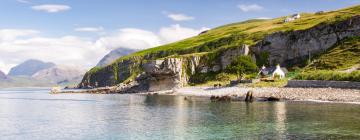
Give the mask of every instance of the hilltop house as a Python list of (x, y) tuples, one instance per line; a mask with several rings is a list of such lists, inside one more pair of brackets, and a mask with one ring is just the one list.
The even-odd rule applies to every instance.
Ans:
[(301, 17), (301, 15), (299, 14), (295, 14), (290, 17), (288, 17), (284, 20), (285, 24), (287, 22), (295, 21), (294, 20), (302, 18)]
[(285, 78), (285, 77), (288, 72), (288, 70), (284, 67), (280, 67), (280, 65), (275, 66), (277, 67), (271, 67), (267, 68), (264, 66), (263, 66), (258, 75), (259, 75), (263, 78), (272, 77), (270, 78), (275, 78), (276, 75), (278, 75), (280, 79)]

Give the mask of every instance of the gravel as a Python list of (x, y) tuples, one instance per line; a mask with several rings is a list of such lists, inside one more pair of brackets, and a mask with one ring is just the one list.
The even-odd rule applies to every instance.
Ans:
[(192, 96), (213, 96), (211, 95), (220, 96), (231, 95), (244, 96), (248, 91), (252, 90), (255, 97), (273, 97), (282, 99), (286, 100), (309, 101), (322, 101), (341, 102), (345, 102), (360, 103), (360, 89), (346, 89), (324, 88), (266, 88), (254, 88), (232, 87), (217, 88), (203, 87), (187, 87), (176, 90), (173, 94), (177, 95)]

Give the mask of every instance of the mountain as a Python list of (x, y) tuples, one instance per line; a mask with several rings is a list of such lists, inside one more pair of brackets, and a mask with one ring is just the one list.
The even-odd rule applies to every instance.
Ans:
[(1, 71), (0, 72), (0, 80), (7, 79), (7, 77), (5, 73)]
[(11, 76), (31, 76), (37, 72), (42, 70), (45, 69), (55, 66), (55, 64), (53, 63), (48, 62), (48, 63), (38, 60), (32, 59), (30, 59), (16, 66), (11, 69), (8, 75)]
[(55, 66), (50, 68), (44, 69), (32, 75), (32, 78), (37, 80), (44, 81), (48, 81), (49, 83), (56, 84), (57, 84), (76, 83), (81, 81), (82, 76), (84, 75), (85, 71), (80, 68), (65, 66)]
[[(101, 68), (95, 67), (86, 73), (82, 81), (79, 85), (79, 89), (83, 87), (126, 85), (136, 80), (136, 86), (147, 88), (147, 90), (156, 89), (160, 89), (164, 87), (180, 87), (187, 84), (198, 84), (197, 81), (216, 81), (215, 77), (223, 72), (226, 72), (227, 68), (233, 61), (241, 56), (250, 56), (259, 68), (263, 65), (270, 66), (280, 65), (291, 69), (299, 67), (304, 68), (312, 58), (327, 54), (330, 49), (348, 45), (337, 45), (347, 39), (360, 36), (360, 5), (334, 11), (313, 13), (301, 13), (299, 18), (289, 21), (287, 16), (266, 20), (250, 20), (238, 23), (230, 24), (215, 28), (197, 36), (173, 43), (137, 52), (120, 58), (111, 64)], [(336, 61), (327, 61), (325, 62), (336, 64), (338, 58), (330, 58)], [(349, 62), (344, 68), (354, 64)], [(335, 55), (345, 57), (348, 55)], [(345, 53), (350, 51), (342, 52), (339, 53)]]
[(137, 50), (132, 49), (122, 48), (118, 48), (114, 50), (113, 50), (102, 58), (97, 65), (99, 67), (103, 67), (108, 65), (115, 61), (117, 59), (123, 56), (125, 56), (136, 51)]

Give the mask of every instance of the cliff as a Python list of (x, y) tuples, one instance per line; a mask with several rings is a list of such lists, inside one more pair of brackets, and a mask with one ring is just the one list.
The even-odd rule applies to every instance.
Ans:
[(143, 90), (148, 90), (152, 91), (176, 88), (185, 85), (193, 79), (195, 75), (203, 73), (218, 73), (224, 70), (234, 59), (241, 55), (249, 55), (256, 61), (258, 66), (280, 64), (287, 67), (298, 66), (303, 66), (309, 58), (316, 55), (320, 55), (340, 41), (346, 38), (360, 35), (360, 7), (356, 6), (350, 8), (318, 14), (303, 14), (303, 18), (294, 22), (284, 23), (282, 22), (285, 17), (278, 18), (270, 20), (252, 20), (240, 23), (232, 24), (216, 28), (198, 36), (175, 43), (146, 50), (122, 57), (117, 60), (112, 64), (105, 67), (96, 67), (84, 75), (83, 81), (79, 84), (79, 88), (113, 86), (122, 83), (127, 83), (136, 82), (136, 85), (142, 84)]

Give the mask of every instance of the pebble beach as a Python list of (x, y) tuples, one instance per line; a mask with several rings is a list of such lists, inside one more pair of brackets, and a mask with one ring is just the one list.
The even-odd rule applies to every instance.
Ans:
[(339, 102), (356, 103), (360, 103), (360, 89), (348, 89), (326, 88), (277, 88), (273, 87), (259, 88), (234, 87), (224, 87), (220, 88), (204, 87), (183, 87), (185, 88), (178, 89), (173, 93), (174, 95), (193, 96), (202, 96), (206, 97), (215, 96), (245, 96), (248, 91), (253, 91), (255, 97), (260, 97), (258, 98), (267, 97), (272, 97), (279, 98), (284, 100), (303, 101), (320, 101)]

